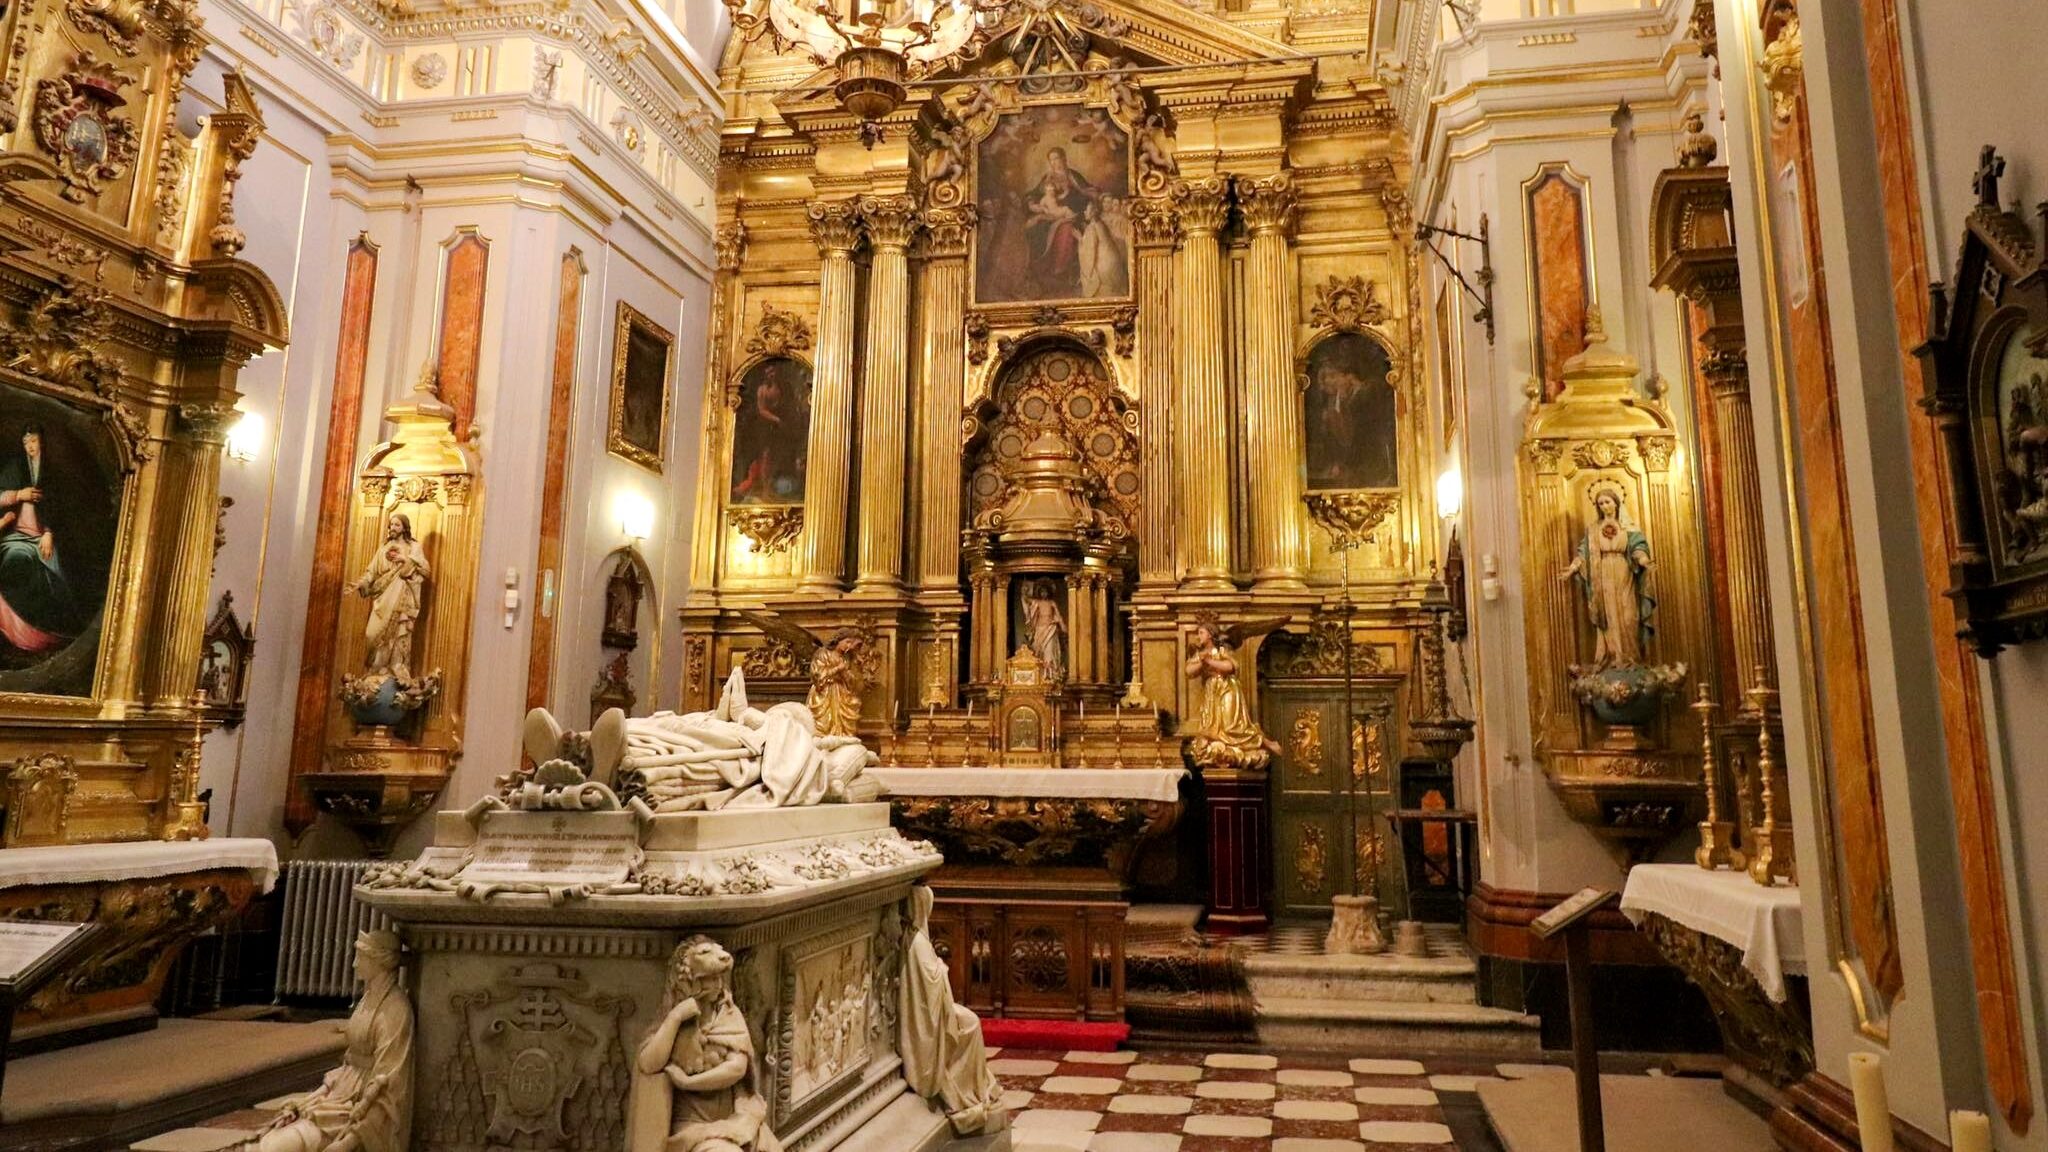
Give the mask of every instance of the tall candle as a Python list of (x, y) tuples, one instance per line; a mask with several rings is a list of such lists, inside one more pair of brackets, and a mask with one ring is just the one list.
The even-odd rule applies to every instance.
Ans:
[(1860, 1142), (1863, 1152), (1893, 1152), (1894, 1142), (1890, 1112), (1881, 1058), (1874, 1053), (1857, 1052), (1849, 1054), (1849, 1068)]
[(1952, 1152), (1992, 1152), (1991, 1122), (1987, 1114), (1965, 1110), (1956, 1110), (1951, 1113), (1951, 1142)]

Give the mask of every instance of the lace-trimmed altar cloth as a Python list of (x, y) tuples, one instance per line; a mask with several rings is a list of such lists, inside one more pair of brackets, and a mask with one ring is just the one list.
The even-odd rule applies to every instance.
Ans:
[(1806, 974), (1800, 890), (1790, 886), (1765, 887), (1754, 883), (1745, 873), (1725, 870), (1708, 871), (1691, 864), (1641, 864), (1630, 870), (1620, 909), (1638, 925), (1646, 914), (1658, 914), (1686, 927), (1725, 941), (1742, 952), (1743, 964), (1773, 1002), (1783, 1002), (1787, 995), (1785, 976)]

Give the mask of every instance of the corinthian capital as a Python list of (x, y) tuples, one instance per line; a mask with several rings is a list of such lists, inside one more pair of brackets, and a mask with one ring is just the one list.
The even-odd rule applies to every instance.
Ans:
[(1175, 187), (1172, 196), (1181, 227), (1186, 234), (1214, 234), (1220, 231), (1226, 221), (1231, 180), (1229, 176), (1220, 175), (1184, 181)]
[(948, 208), (927, 208), (923, 214), (923, 255), (928, 258), (960, 258), (966, 255), (970, 238), (978, 219), (977, 209), (971, 204)]
[(848, 254), (858, 247), (861, 236), (861, 218), (858, 204), (851, 199), (812, 202), (807, 211), (813, 240), (823, 254)]
[(1259, 179), (1237, 177), (1236, 184), (1240, 208), (1246, 225), (1254, 235), (1278, 232), (1284, 236), (1292, 231), (1295, 219), (1298, 197), (1290, 174), (1284, 172)]
[(1145, 198), (1134, 198), (1127, 202), (1127, 213), (1134, 243), (1140, 247), (1170, 247), (1178, 240), (1180, 227), (1178, 216), (1172, 203), (1165, 199)]
[(864, 196), (857, 203), (870, 243), (877, 248), (902, 249), (907, 247), (920, 225), (916, 199), (906, 195)]

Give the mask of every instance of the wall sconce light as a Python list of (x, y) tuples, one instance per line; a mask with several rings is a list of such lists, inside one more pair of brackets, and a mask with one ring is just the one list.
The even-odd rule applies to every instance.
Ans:
[(239, 463), (246, 463), (254, 460), (264, 446), (266, 429), (264, 418), (256, 412), (244, 411), (229, 430), (225, 448), (227, 457)]
[(1437, 478), (1435, 487), (1437, 508), (1440, 516), (1447, 521), (1456, 518), (1462, 509), (1464, 486), (1461, 473), (1456, 465), (1450, 465)]
[(628, 493), (621, 496), (618, 503), (618, 510), (622, 534), (636, 542), (643, 541), (653, 534), (656, 512), (653, 503), (644, 496), (634, 493)]

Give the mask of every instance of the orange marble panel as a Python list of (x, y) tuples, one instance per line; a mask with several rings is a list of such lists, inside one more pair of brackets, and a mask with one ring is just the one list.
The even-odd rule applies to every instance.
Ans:
[(464, 232), (446, 251), (446, 270), (437, 361), (441, 398), (455, 409), (454, 429), (458, 438), (466, 435), (475, 414), (477, 379), (485, 300), (489, 242), (475, 232)]
[[(307, 616), (303, 635), (289, 770), (292, 779), (319, 768), (332, 694), (331, 657), (339, 624), (338, 611), (345, 579), (343, 568), (348, 518), (351, 505), (378, 259), (376, 246), (361, 235), (348, 247), (326, 444), (316, 524)], [(316, 815), (310, 798), (295, 787), (288, 788), (285, 823), (294, 836), (309, 828)]]
[[(1917, 417), (1909, 421), (1915, 500), (1936, 656), (1943, 725), (1986, 1073), (1991, 1095), (2009, 1125), (2022, 1134), (2029, 1128), (2033, 1110), (1999, 834), (1975, 656), (1959, 637), (1953, 603), (1946, 594), (1954, 528), (1939, 447), (1931, 420)], [(1876, 131), (1886, 244), (1893, 276), (1892, 296), (1900, 345), (1901, 385), (1909, 402), (1923, 395), (1922, 361), (1911, 351), (1925, 340), (1929, 329), (1927, 238), (1918, 189), (1917, 158), (1896, 0), (1861, 0), (1866, 69)]]
[(1562, 388), (1563, 363), (1584, 350), (1586, 318), (1591, 296), (1587, 265), (1583, 192), (1560, 170), (1546, 172), (1528, 191), (1529, 248), (1535, 294), (1536, 330), (1536, 373), (1543, 382), (1545, 397), (1554, 397)]
[(1834, 360), (1813, 187), (1811, 151), (1803, 100), (1791, 117), (1773, 122), (1771, 153), (1784, 165), (1770, 173), (1775, 201), (1794, 210), (1795, 218), (1780, 223), (1791, 229), (1802, 250), (1784, 254), (1783, 298), (1789, 335), (1804, 527), (1809, 559), (1809, 601), (1819, 669), (1819, 693), (1838, 832), (1843, 846), (1843, 893), (1851, 936), (1875, 987), (1890, 1002), (1904, 987), (1892, 906), (1891, 882), (1862, 616)]
[[(584, 263), (580, 251), (573, 248), (562, 257), (558, 287), (558, 305), (536, 571), (537, 581), (554, 571), (558, 598), (564, 577), (561, 568), (566, 480), (570, 455)], [(530, 642), (526, 698), (528, 709), (548, 706), (552, 683), (552, 663), (560, 602), (545, 614), (537, 602)]]
[[(1706, 549), (1711, 586), (1719, 591), (1734, 587), (1730, 573), (1725, 512), (1720, 475), (1723, 466), (1718, 449), (1716, 404), (1705, 380), (1696, 368), (1706, 351), (1697, 334), (1709, 323), (1697, 304), (1681, 301), (1686, 341), (1692, 352), (1687, 364), (1688, 389), (1697, 430), (1695, 440), (1700, 476), (1706, 479), (1699, 494), (1706, 525)], [(1720, 685), (1721, 705), (1732, 707), (1740, 702), (1736, 695), (1747, 680), (1738, 670), (1733, 628), (1733, 614), (1727, 607), (1725, 590), (1718, 593), (1712, 623), (1716, 653), (1716, 684)]]

